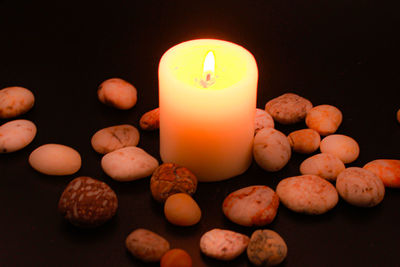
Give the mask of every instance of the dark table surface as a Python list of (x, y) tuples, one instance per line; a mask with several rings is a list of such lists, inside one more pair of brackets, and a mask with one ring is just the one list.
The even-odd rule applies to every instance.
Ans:
[[(20, 117), (32, 120), (38, 127), (37, 136), (29, 146), (18, 152), (0, 155), (0, 266), (145, 266), (128, 254), (124, 246), (125, 237), (134, 229), (143, 227), (159, 233), (170, 241), (171, 246), (186, 249), (193, 258), (194, 266), (251, 266), (245, 254), (230, 262), (222, 262), (203, 256), (199, 249), (199, 239), (203, 233), (213, 228), (229, 229), (250, 235), (256, 228), (239, 227), (224, 217), (221, 210), (222, 201), (230, 192), (249, 185), (264, 184), (274, 189), (281, 179), (299, 174), (299, 164), (308, 156), (294, 154), (286, 167), (277, 173), (267, 173), (254, 163), (243, 175), (221, 182), (200, 184), (194, 197), (202, 210), (204, 216), (197, 226), (183, 228), (170, 225), (164, 217), (162, 206), (151, 199), (148, 178), (126, 183), (115, 182), (104, 174), (100, 166), (101, 157), (91, 148), (90, 139), (94, 132), (104, 127), (126, 123), (137, 125), (142, 114), (158, 105), (158, 88), (157, 67), (162, 54), (173, 45), (196, 38), (216, 38), (235, 42), (245, 47), (254, 54), (259, 67), (258, 106), (262, 108), (268, 100), (287, 92), (295, 92), (311, 100), (314, 105), (329, 104), (337, 106), (343, 113), (344, 119), (337, 133), (349, 135), (359, 142), (361, 152), (359, 158), (347, 166), (359, 166), (378, 158), (400, 158), (400, 125), (394, 117), (400, 106), (398, 36), (399, 27), (397, 1), (288, 1), (284, 0), (212, 1), (98, 1), (91, 4), (67, 1), (25, 1), (1, 0), (0, 5), (0, 88), (17, 85), (29, 88), (37, 98), (34, 108)], [(321, 216), (308, 216), (292, 212), (281, 205), (274, 223), (264, 227), (277, 231), (288, 243), (288, 255), (282, 266), (399, 266), (400, 232), (400, 190), (387, 189), (384, 201), (375, 208), (356, 208), (341, 200), (333, 210)], [(116, 191), (119, 199), (119, 212), (109, 223), (97, 229), (83, 230), (75, 228), (61, 218), (57, 211), (57, 202), (68, 181), (80, 175), (91, 176), (107, 183)], [(63, 177), (46, 176), (34, 171), (28, 164), (28, 156), (35, 148), (46, 143), (58, 143), (71, 146), (80, 152), (83, 160), (82, 167), (75, 175)], [(138, 103), (132, 110), (122, 111), (105, 106), (97, 100), (96, 89), (102, 81), (112, 77), (120, 77), (134, 84), (138, 91)], [(159, 132), (141, 132), (140, 147), (159, 159)], [(290, 126), (275, 125), (284, 133), (305, 127), (304, 123)]]

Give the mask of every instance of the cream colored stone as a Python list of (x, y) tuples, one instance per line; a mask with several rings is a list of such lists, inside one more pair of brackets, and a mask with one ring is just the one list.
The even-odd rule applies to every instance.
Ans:
[(101, 154), (105, 154), (124, 147), (131, 146), (135, 146), (138, 144), (140, 136), (139, 137), (139, 132), (133, 125), (123, 124), (125, 125), (120, 125), (108, 127), (100, 130), (95, 133), (92, 138), (91, 141), (92, 146), (95, 151)]
[(335, 181), (338, 174), (344, 170), (346, 165), (342, 162), (339, 158), (332, 154), (326, 153), (320, 153), (308, 158), (302, 162), (300, 166), (300, 170), (301, 174), (311, 174), (319, 176), (323, 178), (331, 181)]
[(26, 120), (15, 120), (6, 123), (0, 126), (0, 153), (8, 153), (16, 151), (21, 149), (25, 147), (31, 143), (35, 136), (37, 131), (35, 124), (33, 122)]
[(316, 130), (320, 135), (324, 136), (335, 133), (342, 121), (342, 112), (337, 108), (331, 105), (320, 105), (314, 107), (310, 110), (308, 112), (305, 119), (306, 125), (310, 128)]
[(33, 93), (29, 90), (25, 88), (21, 87), (8, 87), (0, 90), (0, 118), (10, 118), (15, 117), (24, 113), (25, 113), (33, 107), (35, 100)]
[(312, 129), (302, 129), (290, 133), (288, 136), (288, 140), (294, 152), (305, 154), (309, 154), (315, 152), (319, 147), (321, 138), (318, 132)]
[(266, 111), (277, 121), (282, 124), (293, 124), (302, 121), (305, 117), (307, 113), (313, 106), (311, 102), (305, 98), (293, 93), (286, 93), (267, 102), (265, 108)]
[(269, 128), (274, 128), (274, 121), (272, 117), (269, 113), (262, 109), (257, 108), (256, 110), (255, 119), (255, 135), (260, 129), (271, 127)]
[(358, 158), (360, 150), (357, 142), (352, 138), (348, 136), (339, 134), (333, 134), (335, 135), (330, 135), (321, 140), (320, 149), (322, 153), (328, 153), (332, 154), (336, 156), (346, 164), (354, 161)]
[(113, 78), (106, 80), (100, 84), (97, 92), (99, 100), (103, 103), (110, 106), (114, 107), (118, 109), (126, 110), (132, 108), (136, 104), (137, 100), (137, 91), (135, 87), (131, 84), (126, 81), (119, 78)]

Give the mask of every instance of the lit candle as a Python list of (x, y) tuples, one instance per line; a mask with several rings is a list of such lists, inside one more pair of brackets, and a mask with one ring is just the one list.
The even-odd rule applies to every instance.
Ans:
[(159, 67), (159, 96), (160, 118), (160, 154), (163, 162), (171, 162), (179, 164), (189, 169), (198, 177), (199, 181), (217, 181), (227, 179), (245, 172), (251, 163), (252, 157), (252, 145), (254, 134), (254, 119), (256, 107), (256, 103), (258, 72), (256, 62), (252, 54), (242, 47), (236, 44), (224, 41), (211, 39), (200, 39), (182, 43), (171, 48), (162, 57)]

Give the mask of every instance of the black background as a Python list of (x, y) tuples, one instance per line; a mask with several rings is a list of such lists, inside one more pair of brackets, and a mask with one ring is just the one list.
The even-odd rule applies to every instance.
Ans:
[[(18, 152), (0, 155), (0, 266), (145, 266), (125, 251), (124, 240), (131, 231), (139, 227), (147, 228), (160, 234), (170, 241), (171, 246), (186, 249), (193, 259), (195, 266), (251, 266), (245, 254), (230, 262), (222, 262), (205, 257), (199, 251), (199, 239), (203, 233), (213, 228), (229, 229), (250, 235), (256, 229), (237, 226), (224, 217), (221, 210), (222, 201), (230, 192), (249, 185), (264, 184), (274, 188), (281, 179), (299, 174), (299, 164), (308, 156), (295, 154), (284, 169), (275, 173), (265, 172), (254, 163), (245, 174), (226, 181), (200, 184), (194, 197), (202, 209), (203, 217), (198, 225), (185, 228), (173, 226), (165, 220), (162, 207), (151, 198), (148, 178), (127, 183), (114, 182), (101, 171), (100, 156), (91, 148), (90, 137), (102, 127), (126, 123), (137, 125), (142, 114), (158, 106), (158, 63), (163, 53), (177, 43), (198, 38), (216, 38), (238, 43), (253, 53), (259, 67), (258, 106), (263, 108), (267, 101), (286, 92), (295, 92), (311, 100), (314, 105), (331, 104), (342, 110), (344, 119), (337, 133), (349, 135), (359, 142), (361, 152), (359, 158), (349, 166), (359, 166), (378, 158), (399, 158), (400, 125), (394, 117), (400, 107), (399, 98), (398, 10), (395, 6), (396, 1), (312, 1), (308, 0), (176, 1), (155, 0), (139, 1), (99, 1), (88, 4), (68, 1), (2, 1), (0, 6), (0, 88), (19, 85), (30, 89), (36, 96), (35, 108), (20, 117), (32, 120), (38, 127), (37, 136), (29, 146)], [(273, 223), (265, 227), (277, 231), (288, 243), (288, 256), (282, 266), (399, 266), (400, 208), (400, 192), (396, 189), (387, 189), (384, 201), (377, 207), (366, 209), (353, 207), (341, 200), (333, 210), (319, 217), (293, 213), (281, 205)], [(114, 219), (98, 229), (80, 230), (65, 222), (57, 212), (57, 202), (67, 182), (80, 175), (91, 176), (106, 182), (117, 192), (120, 207)], [(32, 149), (47, 143), (58, 143), (71, 146), (80, 152), (83, 160), (82, 168), (75, 175), (64, 177), (45, 176), (32, 170), (27, 160)], [(112, 77), (120, 77), (134, 84), (138, 91), (138, 104), (130, 110), (122, 111), (105, 106), (97, 100), (96, 89), (102, 81)], [(155, 132), (141, 132), (140, 147), (159, 159), (159, 133)], [(290, 126), (275, 125), (284, 133), (305, 127), (304, 123)]]

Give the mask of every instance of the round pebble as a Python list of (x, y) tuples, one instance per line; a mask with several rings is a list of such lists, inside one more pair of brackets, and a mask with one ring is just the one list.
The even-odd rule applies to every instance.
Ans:
[(339, 134), (333, 134), (335, 135), (330, 135), (322, 139), (320, 146), (321, 152), (326, 153), (332, 154), (336, 156), (346, 164), (354, 161), (358, 158), (360, 150), (357, 142), (352, 138), (348, 136)]
[(287, 255), (287, 246), (285, 242), (281, 236), (277, 233), (271, 230), (256, 230), (251, 236), (249, 244), (247, 248), (247, 254), (249, 259), (251, 263), (257, 266), (274, 266), (279, 264), (284, 261)]
[(338, 175), (336, 183), (336, 188), (341, 197), (347, 202), (353, 205), (361, 207), (372, 207), (378, 205), (382, 201), (384, 197), (385, 191), (384, 185), (380, 178), (372, 172), (362, 168), (356, 167), (351, 167), (346, 169)]
[(139, 228), (130, 233), (125, 240), (125, 244), (127, 248), (132, 254), (135, 257), (145, 262), (155, 262), (160, 261), (163, 255), (170, 249), (170, 245), (168, 241), (159, 235), (151, 231), (144, 229)]
[(190, 256), (185, 250), (181, 249), (171, 249), (162, 256), (160, 263), (160, 267), (192, 267), (192, 260)]
[(47, 175), (70, 175), (76, 173), (80, 169), (81, 165), (81, 156), (77, 151), (70, 147), (64, 145), (58, 144), (46, 144), (37, 148), (30, 154), (29, 158), (29, 162), (32, 167), (37, 171)]
[(271, 223), (276, 216), (279, 203), (278, 195), (270, 188), (266, 186), (258, 185), (256, 186), (251, 186), (243, 188), (233, 192), (226, 197), (223, 203), (223, 212), (227, 218), (240, 225), (247, 226), (262, 226)]
[(302, 175), (284, 179), (280, 181), (276, 189), (276, 193), (277, 193), (281, 202), (289, 209), (296, 212), (310, 214), (322, 214), (332, 209), (338, 203), (338, 194), (334, 186), (326, 180), (316, 175)]
[(314, 107), (310, 110), (309, 110), (305, 119), (306, 125), (310, 128), (315, 130), (321, 135), (325, 136), (336, 132), (342, 121), (342, 115), (341, 111), (337, 108), (331, 105), (320, 105)]
[(301, 163), (300, 167), (300, 171), (303, 175), (307, 174), (311, 174), (319, 176), (323, 178), (331, 181), (335, 181), (338, 174), (344, 170), (346, 165), (342, 162), (339, 158), (332, 154), (324, 153), (320, 153), (308, 158)]
[(221, 260), (232, 260), (244, 252), (249, 242), (249, 238), (245, 235), (228, 230), (217, 229), (213, 229), (203, 234), (200, 240), (200, 250), (206, 255), (213, 258)]
[(397, 112), (397, 120), (400, 124), (400, 108)]
[(119, 78), (113, 78), (106, 80), (100, 84), (97, 92), (99, 100), (104, 104), (111, 106), (118, 109), (125, 110), (132, 108), (136, 104), (137, 100), (137, 91), (135, 87), (131, 84), (126, 81)]
[(132, 146), (136, 146), (139, 141), (139, 131), (133, 126), (126, 124), (120, 125), (108, 127), (100, 130), (95, 133), (91, 139), (92, 146), (95, 151), (101, 154), (105, 154), (116, 150), (125, 147)]
[(160, 202), (164, 202), (170, 196), (176, 193), (186, 193), (192, 196), (195, 192), (197, 187), (197, 178), (191, 171), (186, 168), (173, 163), (164, 163), (157, 168), (154, 172), (151, 178), (150, 183), (150, 187), (152, 195), (154, 199)]
[(189, 226), (197, 224), (201, 218), (201, 211), (199, 207), (195, 201), (188, 194), (182, 193), (176, 193), (167, 198), (164, 207), (164, 213), (167, 220), (171, 223), (175, 225), (182, 226)]
[(21, 87), (8, 87), (0, 90), (0, 118), (10, 118), (18, 116), (27, 112), (33, 107), (35, 100), (33, 93), (29, 90), (25, 88)]
[(140, 119), (139, 126), (140, 124), (141, 129), (146, 130), (150, 130), (148, 131), (159, 129), (159, 122), (160, 112), (159, 108), (156, 108), (145, 113)]
[(5, 123), (0, 126), (0, 153), (8, 153), (12, 152), (17, 151), (25, 147), (32, 142), (36, 134), (37, 130), (35, 125), (33, 122), (26, 120), (15, 120)]
[(262, 109), (257, 108), (256, 110), (255, 117), (255, 134), (260, 130), (267, 127), (274, 128), (274, 121), (272, 117), (269, 113)]
[(292, 93), (287, 93), (271, 100), (266, 103), (265, 110), (277, 121), (282, 124), (293, 124), (302, 121), (305, 117), (308, 111), (313, 107), (312, 103), (308, 100), (296, 94)]
[(158, 161), (142, 149), (137, 147), (127, 147), (118, 149), (103, 156), (101, 163), (102, 168), (105, 173), (113, 179), (119, 181), (131, 181), (146, 177), (151, 176), (154, 171), (158, 166)]
[(292, 148), (294, 152), (305, 154), (309, 154), (315, 152), (319, 147), (321, 138), (318, 132), (312, 129), (302, 129), (290, 133), (287, 138), (288, 138), (289, 143)]
[(372, 172), (378, 176), (381, 179), (385, 186), (390, 187), (400, 188), (400, 160), (390, 159), (379, 159), (370, 162), (366, 164), (363, 168)]
[(80, 227), (95, 227), (101, 225), (112, 218), (116, 213), (118, 206), (118, 200), (114, 191), (105, 183), (89, 177), (78, 177), (71, 181), (67, 186), (61, 196), (58, 206), (59, 212), (69, 221), (74, 225)]
[(284, 167), (288, 162), (291, 156), (291, 147), (287, 138), (284, 134), (279, 131), (272, 128), (264, 128), (257, 133), (254, 139), (253, 150), (253, 155), (256, 162), (260, 167), (267, 171), (273, 172), (278, 171)]

